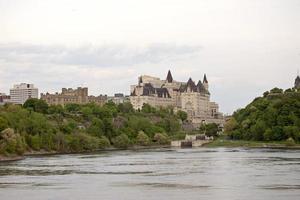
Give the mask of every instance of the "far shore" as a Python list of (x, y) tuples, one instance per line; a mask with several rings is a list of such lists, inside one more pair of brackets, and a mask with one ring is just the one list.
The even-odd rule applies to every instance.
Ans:
[(8, 156), (0, 155), (0, 162), (7, 162), (18, 161), (24, 159), (29, 156), (44, 156), (59, 155), (78, 154), (96, 153), (98, 152), (111, 151), (130, 150), (142, 150), (164, 148), (170, 148), (170, 145), (156, 145), (144, 146), (140, 146), (134, 145), (136, 146), (132, 146), (125, 149), (118, 148), (112, 147), (90, 151), (72, 152), (68, 152), (48, 151), (43, 150), (39, 151), (29, 151), (24, 153), (24, 155), (12, 155)]
[[(232, 140), (218, 139), (206, 144), (205, 144), (201, 147), (195, 147), (198, 148), (216, 148), (220, 147), (229, 148), (259, 148), (280, 149), (300, 149), (300, 144), (288, 144), (284, 141), (272, 142), (248, 141), (236, 140)], [(0, 155), (0, 162), (7, 162), (18, 161), (24, 159), (29, 156), (43, 156), (58, 155), (77, 154), (94, 153), (108, 151), (132, 150), (146, 150), (162, 148), (171, 148), (171, 146), (169, 145), (153, 145), (149, 146), (132, 146), (125, 149), (116, 148), (112, 147), (103, 149), (99, 149), (94, 151), (70, 152), (44, 151), (46, 150), (36, 151), (30, 151), (23, 154), (25, 155), (19, 156), (21, 155), (16, 155), (6, 156)]]
[(249, 141), (237, 140), (217, 139), (210, 143), (204, 145), (203, 147), (214, 148), (218, 147), (237, 148), (243, 147), (246, 148), (263, 148), (282, 149), (300, 149), (300, 144), (298, 143), (289, 143), (285, 141), (272, 141), (268, 142), (262, 141)]

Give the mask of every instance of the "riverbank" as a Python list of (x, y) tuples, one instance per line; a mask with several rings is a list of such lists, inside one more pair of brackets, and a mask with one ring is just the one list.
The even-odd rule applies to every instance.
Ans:
[(221, 139), (217, 139), (209, 143), (204, 145), (204, 147), (214, 148), (217, 147), (222, 147), (235, 148), (239, 147), (252, 148), (269, 148), (288, 149), (300, 149), (300, 144), (298, 143), (292, 144), (286, 141), (272, 141), (268, 142), (254, 141), (232, 140)]
[(16, 161), (24, 159), (28, 156), (41, 156), (60, 155), (75, 154), (94, 153), (106, 151), (111, 151), (130, 150), (146, 150), (162, 148), (170, 148), (170, 145), (159, 145), (141, 146), (135, 145), (124, 149), (112, 147), (102, 149), (98, 149), (93, 151), (89, 151), (73, 152), (67, 152), (47, 151), (43, 151), (45, 150), (37, 151), (29, 151), (24, 153), (24, 155), (10, 155), (8, 156), (0, 155), (0, 162), (5, 162)]

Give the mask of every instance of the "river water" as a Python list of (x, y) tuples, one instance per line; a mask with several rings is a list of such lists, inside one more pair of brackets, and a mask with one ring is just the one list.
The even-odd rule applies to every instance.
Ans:
[(242, 200), (246, 199), (265, 200), (269, 199), (278, 200), (300, 199), (300, 150), (248, 149), (239, 149), (219, 148), (213, 149), (200, 148), (196, 149), (158, 149), (150, 150), (101, 152), (92, 154), (58, 155), (51, 156), (29, 157), (21, 161), (5, 163), (0, 163), (0, 200), (90, 200), (94, 199), (113, 200), (142, 200), (185, 199), (190, 200), (207, 199), (212, 200), (219, 199)]

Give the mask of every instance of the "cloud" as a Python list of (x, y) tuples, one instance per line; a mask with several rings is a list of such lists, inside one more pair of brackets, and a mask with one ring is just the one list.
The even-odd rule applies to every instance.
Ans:
[(7, 62), (13, 62), (32, 63), (44, 65), (46, 64), (57, 65), (73, 65), (82, 66), (105, 67), (111, 67), (130, 66), (145, 63), (157, 63), (168, 60), (174, 60), (186, 58), (197, 55), (201, 48), (200, 46), (165, 44), (154, 44), (144, 47), (129, 47), (122, 45), (116, 45), (98, 46), (88, 45), (77, 47), (53, 46), (32, 45), (24, 44), (0, 44), (0, 60)]
[(10, 44), (0, 44), (0, 91), (5, 92), (14, 84), (22, 82), (34, 83), (40, 90), (40, 92), (54, 92), (58, 91), (63, 87), (69, 87), (88, 86), (91, 94), (97, 95), (101, 93), (106, 94), (112, 94), (116, 92), (121, 92), (128, 93), (130, 84), (134, 84), (136, 79), (142, 72), (149, 73), (153, 68), (160, 69), (167, 63), (175, 63), (177, 59), (183, 61), (197, 56), (201, 50), (201, 46), (165, 44), (154, 44), (142, 47), (130, 47), (123, 45), (113, 45), (99, 46), (87, 45), (78, 47), (54, 46), (12, 43)]

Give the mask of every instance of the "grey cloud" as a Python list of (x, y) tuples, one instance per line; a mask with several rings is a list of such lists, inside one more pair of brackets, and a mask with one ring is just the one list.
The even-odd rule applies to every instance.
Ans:
[(89, 45), (73, 48), (62, 46), (47, 46), (39, 45), (17, 44), (0, 44), (0, 60), (7, 62), (26, 62), (40, 64), (52, 64), (73, 65), (98, 66), (96, 67), (129, 66), (144, 63), (158, 63), (164, 61), (169, 61), (186, 58), (197, 55), (201, 49), (201, 46), (195, 45), (194, 46), (188, 45), (160, 44), (155, 44), (147, 46), (148, 47), (132, 48), (121, 45), (99, 46), (95, 46)]

